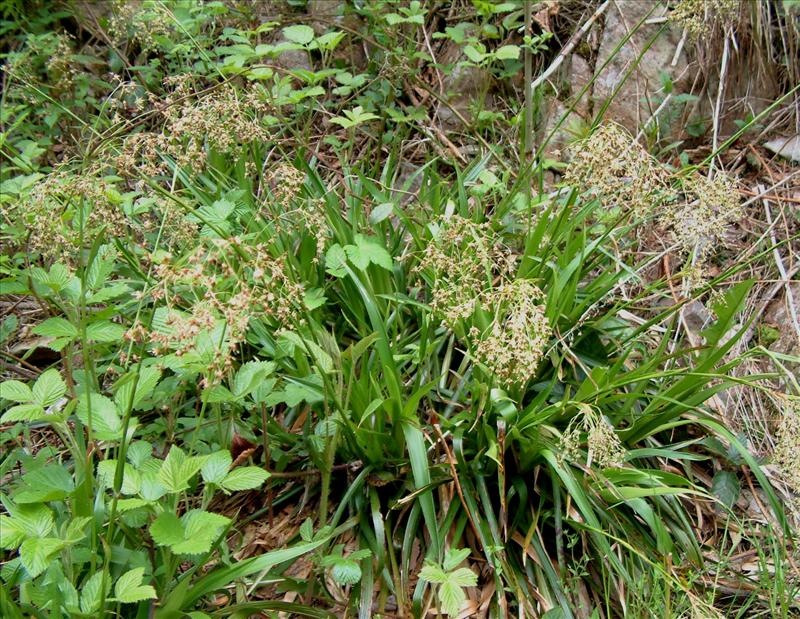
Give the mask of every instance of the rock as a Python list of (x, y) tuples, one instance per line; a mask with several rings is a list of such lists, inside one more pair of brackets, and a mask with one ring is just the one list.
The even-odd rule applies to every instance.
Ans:
[[(638, 65), (614, 97), (606, 113), (606, 118), (612, 119), (624, 126), (635, 135), (658, 107), (664, 95), (662, 89), (662, 74), (666, 73), (673, 81), (673, 92), (677, 94), (688, 89), (688, 84), (683, 84), (680, 77), (685, 76), (688, 62), (685, 52), (681, 51), (673, 68), (672, 64), (681, 36), (681, 30), (674, 26), (666, 29), (643, 55)], [(651, 39), (662, 27), (661, 23), (643, 24), (619, 50), (615, 51), (616, 47), (639, 22), (648, 15), (651, 19), (665, 16), (664, 6), (658, 6), (653, 10), (654, 3), (640, 0), (617, 0), (610, 4), (605, 16), (605, 24), (600, 40), (596, 65), (598, 70), (610, 59), (609, 64), (600, 72), (595, 83), (593, 96), (596, 108), (612, 96)]]
[[(289, 49), (281, 52), (275, 58), (275, 65), (287, 70), (300, 70), (313, 71), (308, 52), (302, 49)], [(281, 36), (275, 44), (278, 45), (291, 42)]]
[(464, 129), (464, 125), (459, 115), (469, 122), (473, 121), (471, 108), (474, 104), (484, 110), (491, 110), (492, 97), (489, 92), (493, 78), (488, 71), (480, 67), (468, 64), (460, 64), (466, 59), (458, 45), (450, 44), (437, 60), (443, 64), (453, 64), (452, 70), (447, 75), (443, 76), (444, 93), (450, 106), (440, 105), (438, 111), (438, 117), (444, 128), (450, 130)]
[(581, 126), (591, 120), (591, 89), (579, 97), (583, 89), (591, 80), (592, 72), (588, 62), (578, 54), (573, 54), (564, 63), (561, 83), (565, 88), (565, 92), (557, 93), (557, 97), (549, 97), (547, 113), (543, 128), (538, 131), (538, 141), (541, 145), (545, 140), (549, 140), (544, 146), (545, 158), (561, 161), (565, 159), (564, 150), (568, 144), (581, 134)]
[(778, 155), (786, 158), (800, 164), (800, 135), (796, 135), (792, 137), (779, 137), (763, 144), (765, 148)]

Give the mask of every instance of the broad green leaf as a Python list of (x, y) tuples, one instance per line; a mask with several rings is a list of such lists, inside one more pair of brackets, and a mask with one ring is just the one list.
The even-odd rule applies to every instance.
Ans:
[(331, 571), (332, 578), (340, 585), (353, 585), (359, 583), (363, 574), (359, 565), (356, 561), (349, 559), (339, 559), (334, 565)]
[(356, 235), (356, 244), (362, 257), (364, 257), (371, 263), (391, 271), (393, 268), (393, 261), (391, 256), (387, 250), (381, 245), (377, 238), (373, 238), (365, 237), (361, 235)]
[(33, 401), (45, 408), (49, 407), (58, 401), (66, 392), (66, 385), (57, 370), (53, 368), (46, 371), (38, 378), (33, 387), (32, 391)]
[(33, 328), (33, 333), (47, 337), (60, 337), (73, 338), (78, 336), (78, 330), (74, 325), (64, 318), (60, 317), (53, 317), (46, 320)]
[(87, 338), (92, 341), (103, 342), (116, 342), (121, 340), (126, 331), (125, 327), (108, 320), (102, 320), (93, 322), (87, 326), (86, 331)]
[(26, 537), (38, 537), (43, 538), (49, 535), (53, 531), (55, 524), (53, 514), (46, 506), (39, 504), (32, 504), (15, 506), (5, 505), (14, 522), (16, 527), (23, 531)]
[(325, 264), (326, 272), (335, 277), (340, 278), (346, 276), (347, 272), (344, 267), (347, 257), (344, 249), (338, 244), (333, 244), (327, 251), (325, 257)]
[(460, 564), (470, 555), (471, 551), (469, 548), (455, 550), (453, 549), (448, 549), (445, 555), (445, 559), (442, 566), (445, 571), (449, 572), (455, 569)]
[(202, 391), (202, 402), (215, 403), (234, 402), (236, 398), (227, 388), (222, 385), (215, 385)]
[(448, 574), (448, 581), (463, 587), (471, 587), (477, 585), (477, 576), (473, 571), (467, 568), (460, 568)]
[(22, 404), (9, 408), (0, 418), (0, 422), (5, 423), (9, 422), (28, 421), (36, 421), (42, 419), (47, 418), (47, 414), (41, 406), (37, 404)]
[(441, 609), (447, 614), (452, 617), (457, 616), (460, 612), (461, 607), (463, 606), (466, 600), (466, 595), (462, 588), (457, 584), (450, 581), (446, 581), (439, 586), (438, 597), (441, 603)]
[(713, 495), (719, 499), (722, 504), (728, 508), (732, 508), (738, 499), (741, 491), (741, 484), (736, 474), (730, 471), (720, 470), (713, 477), (711, 490)]
[(20, 523), (8, 516), (0, 515), (0, 548), (10, 550), (18, 547), (26, 539), (26, 532)]
[(184, 527), (178, 516), (171, 512), (162, 512), (153, 522), (150, 526), (149, 530), (152, 538), (155, 543), (161, 546), (172, 546), (180, 543), (184, 541)]
[(504, 45), (497, 49), (494, 53), (495, 58), (499, 60), (517, 60), (520, 55), (520, 48), (515, 45)]
[(15, 501), (20, 504), (35, 503), (63, 500), (74, 491), (75, 486), (72, 476), (63, 466), (56, 464), (51, 464), (31, 471), (23, 476), (21, 485), (14, 494)]
[(135, 441), (130, 443), (126, 452), (126, 458), (131, 465), (137, 468), (141, 467), (144, 463), (152, 457), (153, 451), (152, 445), (145, 441)]
[(370, 223), (375, 224), (385, 220), (393, 213), (394, 205), (392, 202), (386, 202), (375, 207), (370, 213), (369, 218)]
[(264, 469), (253, 466), (239, 467), (228, 473), (220, 485), (224, 489), (230, 491), (237, 491), (248, 490), (260, 487), (270, 475)]
[[(142, 488), (142, 476), (133, 466), (126, 462), (123, 468), (123, 475), (122, 486), (120, 489), (121, 493), (127, 495), (134, 495), (140, 492)], [(98, 480), (102, 483), (104, 487), (109, 489), (113, 488), (118, 461), (114, 459), (108, 459), (98, 463), (97, 468), (97, 472)]]
[(48, 566), (53, 555), (60, 551), (66, 545), (62, 540), (54, 538), (45, 538), (33, 537), (24, 541), (21, 545), (19, 550), (19, 554), (21, 562), (31, 577), (34, 578), (43, 572)]
[(130, 498), (126, 499), (119, 499), (117, 503), (117, 508), (120, 513), (125, 513), (125, 512), (140, 508), (149, 506), (151, 503), (146, 500), (138, 498)]
[[(92, 614), (98, 611), (101, 603), (103, 584), (103, 570), (94, 573), (81, 587), (80, 604), (81, 611), (85, 614)], [(111, 589), (111, 577), (105, 578), (105, 594), (108, 595)]]
[(99, 440), (117, 440), (121, 438), (122, 430), (122, 421), (118, 413), (116, 405), (108, 398), (102, 395), (94, 393), (88, 394), (80, 395), (75, 411), (76, 415), (85, 426), (91, 427), (93, 432)]
[(441, 568), (441, 567), (432, 563), (426, 563), (420, 572), (419, 578), (427, 582), (436, 583), (444, 583), (447, 579), (447, 575)]
[(282, 29), (283, 34), (286, 39), (300, 45), (305, 45), (311, 42), (314, 38), (315, 34), (312, 27), (305, 25), (294, 25)]
[(0, 398), (20, 403), (25, 403), (29, 402), (34, 398), (31, 390), (26, 384), (16, 380), (10, 380), (0, 383)]
[(232, 463), (232, 458), (230, 452), (226, 450), (222, 450), (210, 454), (203, 464), (201, 470), (201, 474), (205, 482), (219, 485), (225, 478)]
[(133, 603), (148, 599), (155, 599), (157, 596), (153, 587), (149, 585), (141, 585), (144, 574), (144, 568), (140, 567), (132, 569), (120, 576), (116, 583), (114, 591), (116, 599), (120, 602), (125, 603)]
[(253, 392), (266, 377), (273, 372), (275, 368), (275, 364), (271, 362), (261, 361), (251, 361), (242, 365), (237, 372), (233, 382), (232, 391), (235, 398), (239, 399)]
[(132, 409), (136, 409), (146, 397), (150, 395), (157, 385), (161, 375), (161, 371), (157, 368), (153, 366), (148, 366), (140, 369), (137, 381), (135, 371), (130, 372), (121, 377), (114, 386), (114, 399), (120, 412), (126, 411), (129, 405)]
[(166, 490), (171, 493), (178, 493), (188, 488), (190, 480), (200, 469), (204, 459), (193, 457), (187, 457), (181, 449), (173, 445), (163, 463), (159, 472), (158, 477)]

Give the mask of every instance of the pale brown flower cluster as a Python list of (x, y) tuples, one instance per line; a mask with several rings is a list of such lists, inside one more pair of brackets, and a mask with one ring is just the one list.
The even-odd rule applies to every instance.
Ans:
[(669, 14), (669, 20), (686, 29), (692, 40), (697, 40), (703, 35), (709, 34), (717, 23), (724, 26), (733, 23), (739, 14), (741, 4), (739, 0), (679, 0)]
[(269, 173), (265, 179), (269, 191), (262, 202), (262, 215), (274, 224), (276, 233), (305, 231), (314, 237), (316, 244), (316, 254), (315, 261), (319, 260), (325, 249), (326, 244), (331, 234), (325, 211), (326, 207), (324, 198), (313, 198), (304, 196), (302, 191), (305, 181), (305, 173), (292, 166), (282, 163)]
[[(240, 239), (215, 240), (199, 247), (178, 265), (166, 261), (156, 267), (156, 274), (160, 285), (150, 293), (155, 301), (164, 301), (169, 313), (168, 330), (151, 332), (150, 339), (160, 353), (171, 349), (180, 357), (196, 347), (198, 334), (211, 332), (219, 325), (224, 325), (224, 345), (218, 350), (209, 372), (214, 381), (221, 380), (232, 366), (232, 356), (239, 344), (244, 341), (250, 320), (260, 318), (282, 328), (293, 328), (302, 321), (300, 307), (304, 291), (302, 285), (292, 282), (283, 259), (271, 257), (266, 245), (245, 246)], [(131, 333), (131, 338), (140, 334)], [(188, 308), (184, 312), (177, 308)]]
[(81, 174), (57, 169), (33, 187), (29, 194), (17, 203), (15, 216), (26, 223), (29, 233), (28, 242), (30, 250), (41, 255), (45, 262), (57, 261), (67, 264), (73, 263), (81, 247), (89, 244), (102, 232), (111, 237), (122, 237), (129, 231), (129, 222), (120, 205), (121, 199), (111, 184), (98, 175), (91, 172)]
[(510, 273), (515, 259), (509, 252), (502, 250), (488, 223), (479, 224), (457, 215), (442, 223), (438, 233), (421, 260), (417, 270), (430, 269), (434, 276), (431, 307), (451, 329), (459, 320), (470, 318), (473, 313), (481, 293), (491, 286), (495, 276)]
[(620, 125), (610, 122), (601, 126), (589, 137), (578, 142), (572, 150), (572, 157), (564, 179), (568, 184), (589, 190), (595, 194), (606, 207), (617, 207), (633, 211), (636, 216), (643, 216), (663, 200), (668, 184), (668, 176), (662, 166)]
[(503, 385), (523, 385), (535, 375), (551, 334), (550, 326), (544, 311), (544, 295), (534, 283), (528, 280), (514, 280), (503, 284), (482, 295), (481, 304), (493, 312), (493, 320), (486, 334), (481, 334), (474, 327), (470, 335), (479, 336), (475, 348), (475, 357), (490, 370)]
[(223, 84), (202, 95), (192, 92), (191, 76), (182, 75), (164, 80), (174, 89), (164, 101), (151, 101), (165, 123), (161, 131), (130, 134), (124, 141), (115, 163), (120, 174), (127, 176), (157, 176), (169, 171), (168, 159), (172, 160), (180, 167), (199, 173), (205, 168), (209, 150), (231, 156), (248, 144), (268, 140), (268, 134), (260, 119), (271, 108), (254, 88), (240, 93), (231, 84)]
[(166, 9), (161, 3), (148, 0), (137, 2), (129, 0), (112, 0), (109, 7), (110, 15), (108, 26), (108, 32), (113, 43), (119, 48), (123, 48), (133, 42), (137, 42), (142, 51), (149, 52), (155, 49), (158, 45), (157, 38), (170, 36), (173, 29), (173, 21)]
[(737, 190), (733, 181), (723, 174), (718, 174), (712, 179), (696, 173), (683, 182), (682, 195), (679, 199), (663, 206), (658, 215), (658, 221), (663, 228), (670, 230), (683, 252), (696, 251), (701, 259), (711, 252), (716, 242), (721, 239), (727, 226), (741, 219), (743, 215)]
[(800, 493), (800, 400), (790, 400), (786, 399), (776, 433), (777, 442), (773, 456), (774, 461), (787, 483), (793, 488), (795, 492)]
[(158, 246), (171, 251), (180, 248), (187, 248), (196, 241), (199, 229), (199, 225), (187, 218), (183, 211), (173, 201), (161, 196), (146, 196), (145, 200), (152, 201), (151, 211), (138, 217), (144, 231), (158, 233)]
[(727, 226), (741, 219), (743, 213), (734, 181), (720, 172), (711, 179), (696, 172), (685, 178), (673, 173), (646, 152), (625, 129), (612, 122), (600, 127), (593, 135), (577, 143), (566, 176), (567, 183), (593, 193), (607, 206), (616, 206), (633, 213), (637, 218), (651, 217), (666, 238), (670, 238), (683, 255), (695, 252), (695, 265), (702, 270), (704, 260), (723, 235)]
[(582, 405), (579, 412), (571, 421), (561, 437), (557, 456), (563, 461), (578, 461), (583, 459), (583, 454), (581, 450), (582, 434), (586, 433), (586, 467), (594, 463), (601, 468), (622, 467), (626, 454), (625, 449), (610, 422), (600, 413), (588, 405)]

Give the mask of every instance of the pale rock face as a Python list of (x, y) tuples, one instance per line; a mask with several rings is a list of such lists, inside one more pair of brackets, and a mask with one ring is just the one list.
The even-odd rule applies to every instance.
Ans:
[(800, 163), (800, 135), (796, 135), (791, 137), (780, 137), (769, 141), (764, 144), (765, 148), (776, 154), (791, 160), (796, 163)]
[[(608, 8), (598, 50), (596, 69), (599, 73), (593, 89), (594, 108), (599, 108), (605, 99), (609, 98), (623, 81), (630, 68), (636, 65), (639, 56), (663, 25), (662, 23), (643, 24), (619, 51), (615, 52), (617, 46), (641, 20), (663, 17), (666, 13), (663, 4), (651, 0), (615, 0)], [(643, 55), (638, 64), (614, 98), (606, 114), (607, 118), (615, 120), (635, 134), (657, 108), (663, 96), (661, 74), (666, 72), (676, 84), (675, 92), (682, 91), (680, 81), (686, 78), (688, 62), (684, 49), (678, 56), (674, 68), (672, 63), (677, 51), (682, 33), (679, 27), (669, 26), (656, 39)], [(610, 64), (604, 69), (600, 69), (610, 57)]]

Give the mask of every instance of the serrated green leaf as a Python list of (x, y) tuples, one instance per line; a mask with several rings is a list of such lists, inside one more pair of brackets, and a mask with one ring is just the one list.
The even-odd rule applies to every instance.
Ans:
[(60, 551), (66, 545), (62, 540), (54, 538), (46, 538), (32, 537), (24, 541), (21, 545), (19, 551), (20, 560), (22, 564), (31, 577), (34, 578), (43, 572), (48, 566), (53, 555)]
[(130, 372), (121, 377), (114, 386), (114, 400), (117, 405), (120, 412), (126, 411), (129, 405), (132, 409), (137, 409), (144, 399), (148, 397), (154, 390), (161, 376), (161, 372), (158, 368), (151, 366), (140, 369), (137, 381), (135, 371)]
[(336, 562), (331, 570), (331, 576), (339, 585), (354, 585), (361, 581), (362, 572), (358, 562), (349, 559), (341, 559)]
[(215, 385), (202, 391), (202, 402), (215, 403), (234, 402), (236, 398), (227, 388), (222, 385)]
[(477, 576), (473, 571), (467, 568), (460, 568), (448, 574), (448, 581), (463, 587), (471, 587), (477, 585)]
[(273, 372), (275, 368), (275, 364), (271, 362), (261, 361), (251, 361), (242, 365), (237, 372), (233, 384), (232, 392), (235, 398), (239, 399), (253, 392), (266, 377)]
[(468, 547), (464, 549), (448, 549), (445, 554), (445, 559), (442, 566), (445, 572), (449, 572), (455, 569), (460, 564), (470, 555), (471, 551)]
[(85, 393), (79, 397), (75, 411), (76, 415), (86, 427), (91, 426), (93, 432), (99, 440), (117, 440), (121, 438), (122, 430), (122, 421), (118, 413), (116, 405), (108, 398), (102, 395), (94, 393)]
[(313, 539), (313, 523), (310, 518), (306, 518), (302, 524), (299, 531), (302, 540), (308, 542)]
[(133, 568), (119, 577), (115, 586), (115, 596), (118, 601), (124, 603), (133, 603), (148, 599), (155, 599), (157, 596), (153, 587), (148, 585), (141, 585), (144, 573), (144, 568)]
[[(126, 495), (133, 495), (139, 493), (141, 489), (142, 483), (141, 475), (133, 466), (126, 462), (123, 468), (123, 477), (122, 486), (119, 491)], [(115, 475), (118, 462), (114, 459), (108, 459), (98, 463), (97, 468), (97, 478), (104, 487), (109, 489), (113, 488)]]
[(31, 389), (26, 384), (16, 380), (11, 380), (0, 383), (0, 398), (20, 403), (32, 402), (33, 396)]
[(53, 317), (46, 320), (33, 328), (32, 333), (46, 337), (71, 338), (77, 337), (78, 331), (74, 325), (64, 318), (60, 317)]
[(9, 422), (28, 421), (35, 421), (47, 418), (47, 414), (41, 406), (37, 404), (21, 404), (13, 407), (6, 411), (0, 418), (0, 422), (5, 423)]
[(8, 516), (0, 515), (0, 548), (9, 550), (17, 548), (26, 538), (26, 533), (23, 527), (15, 520)]
[(152, 538), (155, 543), (161, 546), (166, 546), (170, 547), (176, 544), (179, 544), (185, 540), (184, 527), (178, 516), (171, 512), (162, 512), (153, 522), (150, 526), (149, 530)]
[[(393, 261), (391, 256), (387, 250), (380, 244), (376, 238), (369, 238), (361, 235), (356, 235), (356, 243), (360, 255), (370, 263), (391, 271), (393, 268)], [(366, 268), (360, 266), (354, 262), (360, 268)]]
[(466, 599), (466, 595), (461, 587), (452, 582), (446, 581), (439, 586), (438, 595), (441, 605), (441, 609), (450, 616), (457, 616)]
[(117, 508), (120, 513), (124, 513), (136, 509), (149, 506), (150, 502), (143, 499), (137, 498), (129, 498), (127, 499), (119, 499), (117, 503)]
[(447, 575), (441, 568), (441, 567), (432, 563), (426, 563), (420, 572), (419, 578), (427, 582), (436, 583), (442, 583), (446, 581)]
[(713, 477), (711, 490), (713, 495), (718, 498), (723, 505), (731, 509), (738, 499), (741, 491), (741, 485), (736, 474), (730, 471), (720, 470)]
[(145, 441), (135, 441), (129, 444), (126, 454), (126, 457), (129, 463), (136, 468), (140, 467), (152, 457), (153, 449), (151, 444)]
[(226, 450), (221, 450), (209, 455), (205, 461), (201, 469), (201, 474), (205, 482), (220, 485), (225, 478), (232, 463), (231, 453)]
[(87, 327), (86, 332), (87, 338), (92, 341), (109, 343), (120, 341), (127, 330), (123, 326), (107, 320), (101, 320), (90, 323)]
[(33, 401), (44, 408), (46, 408), (57, 402), (66, 392), (66, 385), (57, 369), (52, 368), (46, 371), (38, 378), (33, 387), (32, 392)]
[(340, 278), (348, 275), (345, 266), (347, 258), (345, 251), (340, 244), (333, 244), (327, 251), (325, 257), (325, 266), (326, 272), (335, 277)]
[(282, 29), (283, 34), (286, 39), (300, 45), (305, 45), (311, 42), (314, 38), (315, 34), (312, 27), (305, 25), (293, 25)]
[(235, 468), (234, 470), (227, 474), (221, 483), (221, 487), (229, 491), (239, 491), (248, 490), (260, 487), (270, 475), (264, 469), (253, 466)]
[[(85, 614), (92, 614), (98, 611), (101, 603), (103, 584), (103, 571), (97, 571), (81, 586), (80, 605), (81, 611)], [(105, 594), (108, 595), (111, 589), (111, 577), (105, 578)]]
[(37, 503), (62, 500), (70, 495), (74, 490), (75, 486), (72, 476), (63, 466), (56, 464), (51, 464), (31, 471), (23, 476), (21, 485), (14, 494), (15, 501), (19, 504)]
[(43, 538), (49, 535), (52, 531), (55, 525), (53, 514), (46, 506), (39, 504), (16, 506), (6, 505), (8, 511), (18, 528), (23, 531), (27, 537), (36, 537)]
[(198, 458), (187, 457), (179, 447), (173, 445), (164, 461), (158, 474), (158, 478), (166, 490), (171, 493), (178, 493), (188, 488), (190, 480), (201, 468), (203, 460)]
[(495, 58), (502, 60), (515, 60), (519, 58), (520, 54), (520, 48), (515, 45), (504, 45), (497, 49), (494, 53)]

